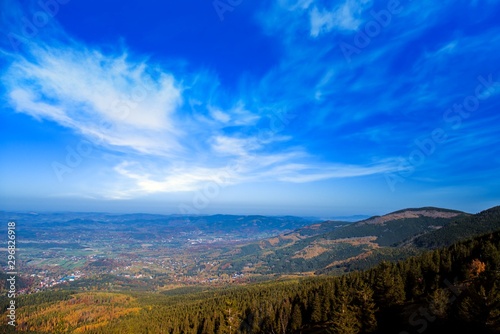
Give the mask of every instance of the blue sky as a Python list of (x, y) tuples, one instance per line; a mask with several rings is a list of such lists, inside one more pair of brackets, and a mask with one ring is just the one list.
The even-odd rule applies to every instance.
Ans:
[(500, 125), (500, 3), (489, 0), (466, 1), (276, 0), (262, 2), (235, 0), (159, 2), (53, 0), (26, 2), (2, 1), (0, 32), (1, 107), (0, 118), (0, 200), (6, 210), (40, 210), (183, 213), (293, 214), (326, 217), (353, 214), (380, 214), (407, 207), (438, 206), (475, 212), (500, 204), (500, 148), (498, 144)]

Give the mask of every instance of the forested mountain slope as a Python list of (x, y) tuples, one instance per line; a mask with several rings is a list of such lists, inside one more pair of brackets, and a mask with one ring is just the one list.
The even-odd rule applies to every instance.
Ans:
[(413, 242), (417, 247), (430, 248), (448, 246), (456, 241), (497, 230), (500, 228), (500, 206), (494, 207), (474, 215), (462, 217), (453, 220), (440, 229), (416, 238)]
[(398, 260), (417, 253), (415, 249), (396, 247), (404, 241), (433, 232), (452, 222), (472, 216), (460, 211), (428, 207), (400, 210), (386, 215), (374, 217), (354, 223), (328, 221), (311, 225), (271, 238), (237, 247), (219, 255), (227, 264), (229, 270), (243, 271), (252, 263), (252, 272), (257, 272), (261, 274), (294, 274), (308, 272), (325, 273), (329, 272), (340, 273), (353, 266), (367, 268), (383, 259)]

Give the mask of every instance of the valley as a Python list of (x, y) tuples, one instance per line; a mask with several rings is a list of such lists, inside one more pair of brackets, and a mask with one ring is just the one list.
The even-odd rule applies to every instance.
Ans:
[[(383, 260), (400, 260), (429, 248), (420, 245), (441, 230), (468, 223), (476, 216), (458, 211), (435, 208), (418, 208), (404, 210), (355, 222), (329, 221), (318, 221), (297, 217), (236, 216), (226, 215), (202, 216), (169, 216), (138, 214), (130, 215), (115, 215), (99, 213), (1, 213), (3, 220), (16, 220), (18, 232), (18, 264), (21, 282), (20, 293), (31, 293), (54, 289), (167, 291), (199, 286), (213, 287), (324, 274), (337, 275), (350, 271), (368, 269)], [(500, 222), (488, 220), (484, 233), (500, 228)], [(2, 268), (6, 266), (5, 260), (1, 259)], [(479, 222), (475, 228), (481, 230)]]

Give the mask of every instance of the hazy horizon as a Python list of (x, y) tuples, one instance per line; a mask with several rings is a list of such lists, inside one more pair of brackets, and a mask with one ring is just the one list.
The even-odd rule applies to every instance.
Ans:
[[(302, 211), (291, 210), (287, 211), (279, 211), (267, 210), (260, 208), (253, 210), (246, 210), (235, 208), (231, 210), (223, 209), (219, 211), (215, 208), (212, 208), (213, 211), (187, 212), (181, 213), (179, 209), (170, 211), (154, 210), (147, 211), (145, 210), (131, 208), (125, 209), (123, 203), (115, 203), (115, 206), (104, 203), (100, 207), (94, 206), (92, 208), (103, 208), (96, 210), (92, 209), (64, 208), (56, 208), (49, 209), (45, 208), (35, 209), (28, 207), (19, 206), (18, 208), (7, 209), (2, 207), (0, 211), (8, 212), (49, 214), (50, 213), (92, 213), (118, 215), (125, 214), (135, 214), (172, 215), (198, 215), (202, 216), (207, 215), (237, 215), (248, 216), (252, 215), (271, 216), (295, 216), (299, 217), (323, 219), (342, 218), (342, 217), (349, 218), (359, 216), (363, 217), (380, 216), (396, 211), (407, 209), (411, 209), (427, 207), (433, 207), (452, 210), (461, 211), (471, 214), (475, 214), (499, 205), (499, 203), (475, 210), (465, 210), (453, 207), (443, 207), (432, 205), (411, 206), (392, 209), (388, 211), (380, 210), (353, 212), (322, 214), (299, 213)], [(108, 208), (119, 207), (113, 211)], [(292, 213), (294, 211), (297, 213)]]

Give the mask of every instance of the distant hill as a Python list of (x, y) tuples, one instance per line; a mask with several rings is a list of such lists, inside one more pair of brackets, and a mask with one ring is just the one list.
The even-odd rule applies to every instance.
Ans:
[(413, 244), (418, 247), (423, 248), (434, 248), (448, 246), (458, 241), (495, 231), (500, 229), (500, 206), (497, 206), (481, 212), (477, 214), (463, 217), (459, 216), (438, 230), (425, 234), (414, 239)]
[(396, 211), (382, 216), (375, 216), (359, 222), (358, 225), (373, 224), (382, 224), (396, 220), (414, 218), (419, 218), (423, 217), (432, 218), (453, 218), (458, 216), (469, 215), (465, 213), (460, 211), (433, 207), (423, 207), (421, 208), (412, 208), (401, 210)]
[(455, 219), (469, 216), (469, 214), (459, 211), (429, 207), (415, 208), (396, 211), (382, 216), (376, 216), (353, 224), (341, 229), (335, 230), (324, 236), (330, 239), (361, 237), (376, 237), (375, 243), (381, 246), (389, 246), (394, 245), (410, 237), (435, 230), (445, 225)]
[(408, 248), (397, 248), (396, 246), (406, 240), (435, 231), (456, 220), (468, 217), (471, 215), (460, 211), (429, 207), (400, 210), (381, 216), (372, 217), (355, 223), (336, 221), (327, 221), (306, 226), (293, 231), (273, 237), (228, 249), (226, 253), (219, 254), (219, 259), (224, 259), (228, 272), (232, 270), (245, 272), (249, 270), (262, 274), (277, 274), (342, 272), (347, 264), (360, 263), (366, 263), (372, 265), (383, 259), (397, 260), (416, 253), (416, 251)]
[(369, 268), (384, 260), (394, 261), (403, 259), (409, 256), (417, 254), (423, 250), (445, 247), (457, 242), (500, 230), (500, 205), (476, 214), (469, 214), (464, 212), (453, 210), (430, 207), (406, 209), (393, 212), (386, 215), (374, 217), (324, 234), (324, 238), (348, 238), (355, 239), (365, 237), (376, 238), (371, 241), (379, 246), (369, 249), (355, 257), (343, 260), (338, 260), (333, 267), (331, 266), (318, 270), (317, 273), (327, 273), (340, 268), (347, 270), (361, 270)]
[[(139, 238), (150, 239), (160, 235), (170, 235), (177, 236), (188, 233), (192, 239), (197, 235), (207, 235), (225, 237), (229, 235), (234, 239), (256, 239), (288, 232), (312, 224), (311, 220), (299, 217), (289, 216), (236, 215), (184, 215), (132, 214), (86, 213), (65, 212), (47, 213), (29, 213), (0, 211), (0, 219), (6, 221), (12, 220), (17, 222), (20, 227), (19, 232), (21, 236), (34, 237), (36, 233), (42, 234), (48, 229), (57, 228), (68, 233), (75, 232), (100, 230), (104, 228), (111, 234), (118, 230), (122, 234), (128, 234), (130, 238)], [(4, 232), (0, 231), (0, 235)]]

